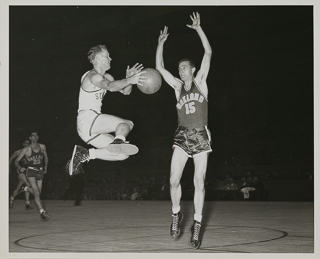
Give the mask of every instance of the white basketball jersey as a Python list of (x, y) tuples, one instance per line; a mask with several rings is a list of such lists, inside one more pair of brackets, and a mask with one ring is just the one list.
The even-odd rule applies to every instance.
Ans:
[(82, 83), (85, 78), (90, 71), (88, 71), (82, 76), (81, 81), (81, 85), (79, 94), (78, 111), (87, 109), (94, 110), (99, 113), (101, 113), (101, 111), (102, 101), (107, 91), (106, 89), (100, 89), (93, 91), (87, 91), (82, 88)]

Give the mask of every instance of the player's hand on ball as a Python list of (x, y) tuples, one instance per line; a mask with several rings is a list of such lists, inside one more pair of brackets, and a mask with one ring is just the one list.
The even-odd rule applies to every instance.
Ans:
[(127, 66), (126, 75), (127, 78), (137, 73), (142, 72), (140, 71), (144, 68), (142, 64), (137, 63), (131, 68), (128, 67), (130, 66)]
[(142, 85), (143, 82), (146, 81), (147, 77), (142, 75), (145, 73), (146, 73), (146, 71), (142, 71), (140, 72), (135, 74), (128, 78), (131, 85), (132, 84)]

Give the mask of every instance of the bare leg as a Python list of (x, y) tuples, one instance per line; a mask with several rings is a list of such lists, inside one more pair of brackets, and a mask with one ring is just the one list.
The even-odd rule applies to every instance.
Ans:
[(182, 194), (180, 182), (185, 165), (188, 159), (188, 157), (183, 151), (178, 148), (174, 148), (171, 164), (170, 181), (170, 190), (172, 205), (173, 208), (176, 208), (180, 206), (180, 202)]
[(37, 183), (40, 193), (41, 196), (42, 186), (42, 180), (37, 180)]
[(132, 121), (123, 119), (112, 115), (104, 114), (100, 114), (102, 115), (98, 116), (92, 127), (91, 132), (93, 134), (107, 134), (113, 132), (115, 132), (115, 136), (120, 135), (126, 137), (132, 129), (134, 125)]
[(129, 133), (132, 129), (133, 127), (133, 123), (131, 121), (127, 121), (127, 122), (122, 123), (117, 126), (115, 130), (115, 136), (122, 136), (126, 138)]
[(27, 178), (25, 174), (24, 173), (20, 173), (22, 174), (18, 174), (20, 175), (18, 176), (20, 181), (21, 181), (28, 186), (30, 186), (30, 183), (29, 183)]
[[(33, 191), (34, 196), (35, 200), (35, 202), (39, 210), (43, 209), (42, 204), (40, 198), (40, 190), (37, 184), (37, 181), (35, 177), (29, 177), (28, 179)], [(31, 188), (28, 188), (28, 192), (29, 190)], [(31, 191), (30, 192), (31, 194)]]
[(31, 186), (29, 187), (28, 185), (27, 192), (35, 196), (34, 192)]
[(29, 192), (25, 192), (25, 197), (26, 203), (30, 203), (29, 197), (30, 199), (30, 193)]
[(16, 188), (11, 196), (12, 201), (19, 193), (19, 191), (20, 191), (23, 184), (24, 183), (20, 180), (17, 186), (17, 188)]
[(195, 170), (194, 177), (194, 187), (195, 185), (194, 202), (195, 214), (198, 215), (202, 215), (203, 208), (205, 196), (205, 185), (204, 187), (206, 173), (208, 157), (208, 153), (203, 153), (194, 157)]

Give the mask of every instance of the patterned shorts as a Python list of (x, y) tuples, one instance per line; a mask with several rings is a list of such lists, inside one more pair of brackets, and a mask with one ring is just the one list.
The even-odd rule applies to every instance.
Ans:
[(210, 147), (211, 141), (211, 135), (209, 130), (207, 127), (190, 129), (186, 128), (182, 126), (178, 126), (174, 136), (174, 142), (173, 147), (175, 147), (179, 148), (186, 153), (188, 157), (193, 157), (199, 154), (204, 153), (212, 152), (211, 145)]
[(28, 168), (26, 172), (26, 176), (29, 177), (27, 178), (34, 177), (38, 180), (43, 180), (44, 176), (44, 173), (43, 168), (39, 168), (29, 167)]

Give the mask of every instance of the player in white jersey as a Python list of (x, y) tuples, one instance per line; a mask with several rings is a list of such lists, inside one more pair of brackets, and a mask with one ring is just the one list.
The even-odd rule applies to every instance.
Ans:
[[(69, 168), (69, 175), (77, 174), (79, 165), (84, 162), (93, 159), (98, 159), (112, 161), (124, 160), (138, 152), (138, 148), (134, 145), (130, 144), (126, 141), (126, 137), (132, 129), (134, 125), (132, 121), (124, 119), (108, 114), (101, 114), (102, 101), (107, 92), (120, 92), (127, 96), (131, 93), (133, 84), (141, 85), (145, 80), (147, 76), (143, 76), (143, 66), (137, 63), (131, 68), (127, 67), (126, 72), (126, 78), (121, 80), (115, 80), (110, 74), (106, 73), (111, 67), (111, 58), (107, 49), (104, 45), (98, 45), (89, 49), (88, 56), (89, 61), (93, 64), (93, 69), (87, 72), (82, 76), (79, 97), (79, 103), (77, 121), (77, 131), (82, 140), (96, 148), (86, 149), (80, 146), (76, 145), (73, 152)], [(111, 135), (113, 132), (115, 136)]]
[(170, 229), (170, 235), (176, 241), (180, 235), (180, 224), (183, 218), (183, 214), (180, 210), (180, 203), (182, 192), (180, 182), (185, 165), (189, 157), (192, 157), (195, 165), (194, 180), (194, 185), (195, 189), (194, 196), (194, 221), (191, 230), (191, 237), (189, 242), (193, 249), (199, 249), (201, 243), (200, 236), (200, 232), (205, 193), (204, 183), (205, 179), (208, 158), (208, 154), (212, 151), (210, 146), (211, 142), (210, 134), (207, 128), (208, 100), (208, 89), (206, 79), (209, 71), (212, 52), (211, 47), (207, 38), (200, 25), (200, 17), (199, 13), (194, 14), (190, 16), (193, 23), (186, 26), (195, 30), (200, 37), (204, 50), (204, 54), (200, 68), (195, 77), (194, 76), (196, 69), (192, 60), (188, 59), (181, 60), (178, 67), (180, 79), (176, 78), (168, 71), (164, 68), (163, 53), (164, 44), (168, 36), (168, 28), (166, 27), (160, 33), (156, 55), (156, 68), (160, 72), (164, 79), (175, 91), (177, 102), (178, 126), (174, 138), (173, 153), (171, 162), (170, 181), (170, 190), (172, 205), (172, 221)]

